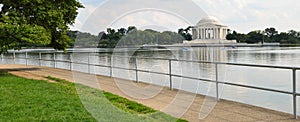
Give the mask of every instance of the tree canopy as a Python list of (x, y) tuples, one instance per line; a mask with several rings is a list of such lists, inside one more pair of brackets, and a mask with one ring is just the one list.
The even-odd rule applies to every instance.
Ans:
[(67, 34), (75, 41), (74, 46), (79, 47), (94, 47), (105, 48), (122, 47), (126, 47), (137, 46), (147, 44), (151, 45), (160, 44), (169, 44), (182, 43), (184, 39), (184, 37), (180, 36), (182, 35), (175, 32), (167, 31), (161, 32), (154, 30), (151, 29), (139, 30), (134, 26), (130, 26), (126, 28), (112, 29), (114, 28), (107, 28), (106, 32), (101, 32), (97, 35), (99, 36), (91, 35), (92, 34), (76, 31), (71, 31)]
[(269, 28), (264, 29), (266, 30), (262, 30), (252, 31), (247, 34), (237, 33), (239, 32), (233, 31), (229, 31), (229, 33), (226, 38), (229, 40), (237, 40), (237, 42), (244, 43), (254, 43), (265, 42), (269, 42), (275, 43), (273, 42), (284, 44), (299, 44), (300, 42), (300, 32), (294, 31), (296, 30), (291, 30), (287, 32), (281, 32), (279, 33), (275, 28), (271, 27)]
[(158, 44), (162, 45), (163, 44), (168, 44), (181, 43), (184, 39), (181, 35), (175, 32), (168, 31), (160, 32), (150, 29), (143, 30), (139, 30), (135, 27), (130, 25), (127, 29), (123, 28), (118, 29), (118, 32), (113, 29), (109, 28), (107, 29), (107, 33), (102, 32), (103, 34), (99, 43), (99, 47), (111, 47), (120, 46), (118, 47), (127, 46), (134, 46), (147, 44), (151, 45)]
[(189, 41), (192, 40), (192, 36), (189, 32), (189, 30), (190, 32), (192, 27), (190, 26), (185, 29), (182, 28), (178, 29), (178, 34), (180, 34), (183, 38), (184, 36), (184, 39)]
[(74, 24), (76, 18), (78, 13), (77, 10), (84, 7), (76, 0), (0, 0), (0, 48), (1, 52), (6, 51), (9, 49), (20, 49), (24, 46), (39, 45), (47, 45), (55, 48), (56, 49), (65, 49), (71, 40), (67, 34), (69, 30), (68, 26)]

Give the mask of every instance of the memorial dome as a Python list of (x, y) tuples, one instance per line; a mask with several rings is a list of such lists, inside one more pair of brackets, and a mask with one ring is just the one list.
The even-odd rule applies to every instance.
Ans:
[(200, 20), (197, 24), (197, 26), (208, 24), (222, 25), (220, 21), (216, 18), (211, 16), (207, 16), (209, 17), (206, 17)]

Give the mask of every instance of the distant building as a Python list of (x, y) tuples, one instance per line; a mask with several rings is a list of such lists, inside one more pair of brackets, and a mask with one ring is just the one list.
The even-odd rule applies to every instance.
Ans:
[(197, 23), (197, 25), (192, 27), (192, 32), (193, 40), (191, 41), (184, 41), (184, 43), (193, 44), (193, 43), (198, 44), (213, 44), (232, 43), (236, 43), (236, 41), (234, 40), (226, 40), (227, 31), (228, 27), (227, 26), (222, 24), (214, 17), (208, 17), (204, 18)]

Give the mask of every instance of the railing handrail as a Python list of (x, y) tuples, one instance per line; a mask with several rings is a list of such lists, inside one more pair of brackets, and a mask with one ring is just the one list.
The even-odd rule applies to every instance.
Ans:
[[(200, 63), (217, 64), (226, 65), (239, 66), (256, 67), (265, 68), (269, 68), (286, 69), (293, 69), (300, 70), (300, 67), (290, 66), (271, 65), (259, 64), (242, 63), (238, 63), (224, 62), (213, 62), (209, 61), (193, 60), (189, 60), (177, 59), (161, 58), (152, 58), (138, 57), (134, 57), (136, 56), (130, 57), (121, 56), (119, 57), (127, 58), (145, 59), (158, 60), (163, 60), (167, 61), (169, 60), (174, 61), (189, 62), (196, 63)], [(70, 62), (70, 60), (68, 60), (56, 59), (56, 61)], [(42, 59), (40, 60), (49, 61), (53, 61), (53, 59)], [(39, 60), (39, 58), (28, 58), (27, 59), (38, 60)], [(15, 59), (13, 58), (5, 58), (8, 59)], [(21, 59), (26, 59), (26, 58), (18, 58)], [(102, 54), (101, 56), (103, 56)], [(120, 56), (116, 56), (118, 57)], [(80, 63), (79, 61), (78, 63)]]
[[(260, 64), (242, 63), (224, 62), (205, 61), (203, 60), (189, 60), (179, 59), (171, 58), (167, 58), (147, 57), (129, 56), (111, 55), (106, 54), (102, 55), (98, 55), (96, 52), (95, 55), (89, 55), (92, 56), (109, 56), (123, 58), (132, 58), (143, 59), (160, 60), (164, 60), (169, 61), (167, 60), (176, 61), (188, 62), (197, 63), (205, 63), (227, 65), (245, 66), (253, 67), (270, 68), (287, 69), (295, 69), (300, 70), (300, 66), (291, 66), (273, 65)], [(40, 54), (38, 53), (45, 54), (60, 54), (58, 53), (64, 54), (64, 52), (31, 52), (29, 53), (33, 53)], [(80, 53), (89, 53), (87, 52), (66, 52), (69, 53), (73, 54)], [(25, 52), (17, 52), (20, 53), (27, 53)]]

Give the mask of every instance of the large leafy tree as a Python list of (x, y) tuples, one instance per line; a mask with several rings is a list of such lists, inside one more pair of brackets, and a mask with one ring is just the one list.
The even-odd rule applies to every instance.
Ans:
[(1, 52), (6, 51), (9, 49), (21, 49), (22, 46), (39, 45), (49, 45), (57, 49), (65, 49), (71, 40), (67, 34), (69, 27), (67, 26), (74, 24), (78, 9), (83, 7), (79, 1), (75, 0), (0, 0), (0, 46)]

